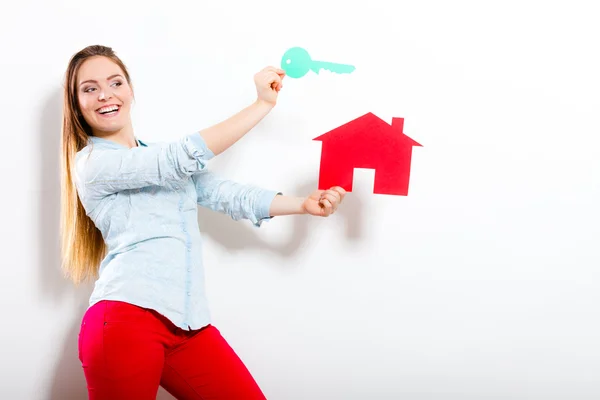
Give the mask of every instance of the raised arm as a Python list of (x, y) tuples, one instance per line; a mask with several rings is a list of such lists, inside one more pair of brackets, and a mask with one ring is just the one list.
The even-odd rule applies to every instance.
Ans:
[(214, 154), (218, 155), (233, 145), (262, 120), (271, 110), (273, 106), (263, 101), (258, 100), (231, 117), (215, 125), (200, 131), (200, 134)]
[(220, 154), (239, 140), (263, 119), (272, 109), (275, 106), (278, 94), (282, 86), (282, 80), (285, 74), (283, 70), (272, 67), (267, 67), (255, 74), (254, 79), (258, 96), (256, 101), (233, 116), (215, 125), (200, 131), (201, 136), (203, 137), (211, 151), (216, 155)]

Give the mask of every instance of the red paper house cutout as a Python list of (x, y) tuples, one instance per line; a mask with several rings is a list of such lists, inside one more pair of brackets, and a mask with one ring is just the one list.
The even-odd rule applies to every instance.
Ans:
[(411, 167), (412, 147), (421, 145), (403, 133), (404, 118), (393, 118), (391, 125), (370, 112), (313, 139), (322, 142), (322, 149), (318, 188), (323, 191), (334, 186), (341, 186), (348, 192), (352, 191), (354, 168), (375, 169), (374, 194), (400, 195), (406, 196), (408, 191)]

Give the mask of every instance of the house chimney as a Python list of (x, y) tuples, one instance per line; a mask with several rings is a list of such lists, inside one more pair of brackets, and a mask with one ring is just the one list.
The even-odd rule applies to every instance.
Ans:
[(392, 119), (392, 129), (397, 132), (402, 133), (403, 133), (404, 118), (394, 117)]

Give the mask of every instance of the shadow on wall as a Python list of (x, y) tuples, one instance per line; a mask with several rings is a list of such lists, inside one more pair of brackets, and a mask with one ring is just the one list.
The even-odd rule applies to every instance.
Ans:
[(363, 202), (362, 198), (365, 194), (364, 192), (354, 191), (346, 194), (344, 200), (338, 209), (338, 213), (343, 216), (346, 224), (346, 238), (351, 241), (359, 241), (363, 238), (364, 216)]
[(88, 399), (85, 377), (78, 356), (78, 339), (81, 319), (86, 310), (88, 305), (88, 301), (91, 290), (90, 286), (82, 287), (76, 289), (75, 303), (73, 306), (73, 321), (65, 335), (61, 351), (58, 356), (53, 375), (48, 400), (73, 400)]
[(47, 100), (41, 117), (38, 141), (41, 165), (40, 182), (39, 181), (40, 195), (38, 200), (39, 230), (39, 238), (42, 248), (39, 254), (38, 264), (40, 268), (39, 275), (42, 297), (45, 301), (50, 300), (54, 303), (58, 302), (69, 295), (70, 284), (63, 276), (60, 269), (60, 234), (59, 230), (60, 204), (60, 150), (62, 99), (61, 89), (56, 89)]
[[(230, 252), (237, 252), (241, 250), (254, 249), (266, 250), (276, 256), (287, 258), (291, 256), (304, 245), (310, 232), (312, 223), (316, 222), (312, 216), (290, 216), (294, 221), (293, 233), (288, 241), (282, 244), (272, 244), (262, 239), (256, 228), (248, 224), (233, 220), (229, 216), (201, 207), (198, 212), (201, 231)], [(334, 215), (327, 218), (344, 218), (346, 225), (346, 238), (353, 241), (362, 239), (363, 216), (362, 203), (359, 193), (347, 193), (343, 202)], [(292, 195), (305, 196), (313, 192), (317, 186), (316, 182), (309, 182), (298, 187)]]
[[(78, 337), (81, 318), (87, 307), (91, 287), (83, 285), (77, 288), (63, 276), (61, 269), (60, 252), (60, 143), (62, 116), (62, 90), (58, 88), (47, 98), (40, 120), (38, 143), (41, 168), (39, 187), (40, 193), (38, 201), (39, 241), (41, 248), (38, 254), (40, 301), (53, 304), (56, 308), (69, 310), (73, 319), (62, 344), (62, 349), (58, 354), (48, 394), (48, 399), (55, 400), (86, 399), (87, 395), (85, 380), (78, 356)], [(64, 301), (74, 302), (65, 308), (61, 307)]]

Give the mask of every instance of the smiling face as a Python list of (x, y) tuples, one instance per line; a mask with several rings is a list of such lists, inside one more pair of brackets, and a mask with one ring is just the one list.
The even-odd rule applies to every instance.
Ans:
[(131, 130), (130, 110), (133, 99), (133, 91), (120, 67), (107, 57), (96, 56), (86, 60), (80, 67), (77, 76), (77, 92), (79, 108), (84, 118), (95, 136), (104, 136), (120, 132), (124, 130)]

